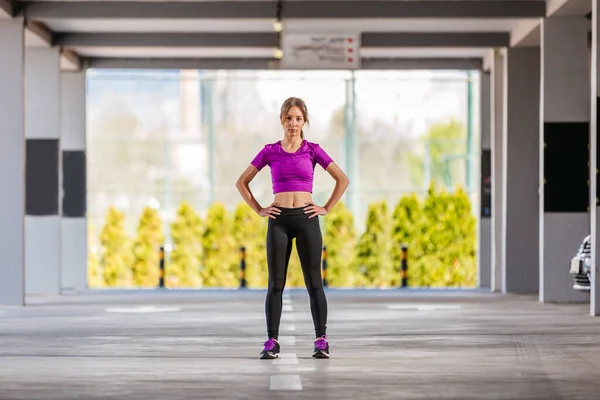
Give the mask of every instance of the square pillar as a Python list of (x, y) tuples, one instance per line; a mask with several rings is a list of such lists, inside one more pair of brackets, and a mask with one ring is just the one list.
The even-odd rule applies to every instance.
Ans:
[(60, 54), (58, 48), (27, 48), (25, 52), (25, 61), (26, 179), (25, 256), (25, 269), (26, 294), (60, 294), (60, 260), (61, 242), (59, 209), (60, 133)]
[(568, 272), (569, 261), (575, 254), (584, 238), (589, 235), (590, 222), (588, 213), (589, 197), (589, 157), (588, 32), (588, 23), (585, 17), (561, 16), (543, 19), (541, 27), (541, 66), (542, 70), (540, 119), (543, 123), (540, 129), (540, 220), (539, 301), (544, 302), (566, 302), (587, 301), (587, 295), (573, 289), (573, 278)]
[(0, 305), (23, 305), (25, 301), (25, 222), (25, 143), (24, 76), (24, 23), (21, 18), (0, 20), (0, 89), (0, 165), (0, 181), (2, 185), (0, 192), (0, 253), (2, 257), (2, 264), (0, 282)]
[(600, 103), (600, 93), (598, 85), (600, 85), (599, 50), (600, 8), (597, 1), (592, 1), (592, 33), (591, 56), (591, 63), (590, 112), (590, 199), (590, 218), (591, 252), (591, 280), (590, 303), (590, 315), (595, 316), (600, 316), (600, 280), (598, 274), (599, 262), (598, 251), (600, 242), (598, 234), (598, 229), (600, 222), (598, 218), (600, 191), (598, 183), (598, 175), (599, 165), (598, 161), (599, 131), (599, 126), (598, 119)]
[(490, 108), (491, 98), (491, 75), (490, 71), (482, 71), (480, 78), (480, 128), (481, 136), (480, 143), (481, 147), (480, 156), (480, 213), (478, 233), (479, 238), (478, 242), (479, 246), (478, 251), (478, 287), (491, 288), (492, 258), (492, 244), (491, 199), (492, 195), (491, 172), (491, 112)]
[(504, 250), (505, 244), (503, 234), (504, 230), (503, 226), (504, 222), (502, 218), (503, 198), (503, 183), (504, 131), (504, 79), (504, 54), (499, 50), (494, 50), (490, 74), (491, 83), (490, 88), (491, 94), (490, 112), (491, 138), (490, 142), (491, 148), (491, 212), (491, 242), (492, 246), (491, 255), (491, 291), (496, 292), (502, 292), (504, 264)]
[(504, 263), (502, 293), (538, 293), (539, 281), (539, 146), (540, 108), (540, 49), (536, 47), (506, 48), (504, 63), (504, 97), (503, 178), (503, 205), (502, 209), (503, 229), (502, 236), (505, 244), (502, 257)]
[(86, 197), (87, 192), (86, 177), (87, 166), (86, 161), (86, 71), (62, 72), (60, 77), (61, 91), (61, 137), (62, 167), (62, 204), (61, 234), (62, 238), (61, 281), (61, 291), (74, 291), (87, 288), (87, 267), (88, 253), (86, 212), (87, 208)]

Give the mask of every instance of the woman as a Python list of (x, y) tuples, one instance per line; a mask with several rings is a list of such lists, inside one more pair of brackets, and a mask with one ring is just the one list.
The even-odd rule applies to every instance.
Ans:
[[(260, 359), (271, 359), (279, 357), (280, 347), (278, 340), (279, 328), (282, 311), (282, 294), (285, 286), (288, 264), (292, 248), (292, 239), (296, 238), (296, 244), (305, 282), (310, 298), (310, 307), (316, 335), (313, 357), (320, 358), (329, 358), (329, 346), (326, 340), (327, 302), (322, 283), (321, 272), (322, 239), (318, 216), (325, 216), (341, 198), (349, 183), (349, 179), (318, 144), (305, 140), (303, 126), (309, 122), (307, 108), (303, 100), (291, 96), (281, 106), (280, 119), (284, 132), (283, 138), (275, 143), (265, 145), (238, 179), (236, 186), (242, 197), (260, 216), (269, 218), (266, 241), (267, 260), (269, 277), (265, 308), (267, 328), (267, 340), (260, 355)], [(311, 196), (313, 185), (314, 169), (317, 163), (330, 174), (337, 183), (328, 202), (323, 206), (316, 205), (312, 200)], [(274, 197), (273, 204), (263, 208), (257, 201), (250, 190), (249, 183), (266, 165), (270, 166)]]

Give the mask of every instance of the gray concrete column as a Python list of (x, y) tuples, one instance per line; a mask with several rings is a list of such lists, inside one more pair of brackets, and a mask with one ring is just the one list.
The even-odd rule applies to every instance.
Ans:
[(529, 48), (507, 48), (504, 60), (504, 132), (503, 143), (504, 147), (503, 160), (503, 198), (502, 217), (504, 230), (502, 234), (505, 245), (503, 249), (504, 272), (502, 292), (525, 293), (537, 293), (539, 284), (539, 158), (540, 96), (540, 50), (537, 46)]
[(24, 101), (24, 21), (20, 19), (0, 20), (0, 89), (0, 177), (2, 188), (0, 192), (0, 253), (2, 257), (0, 284), (0, 305), (23, 305), (25, 301), (25, 245), (24, 232), (25, 210), (25, 170)]
[(86, 71), (61, 72), (61, 137), (62, 163), (62, 219), (61, 223), (62, 249), (62, 274), (61, 287), (63, 291), (85, 289), (87, 285), (87, 255), (88, 245), (87, 240), (86, 195)]
[(600, 7), (597, 1), (592, 1), (592, 33), (590, 82), (591, 80), (590, 95), (590, 109), (591, 113), (590, 124), (590, 204), (596, 204), (590, 208), (591, 258), (591, 281), (590, 304), (590, 314), (593, 316), (600, 316), (600, 280), (598, 277), (598, 269), (600, 265), (600, 258), (598, 257), (600, 245), (600, 238), (598, 234), (600, 222), (598, 217), (600, 192), (598, 181), (598, 173), (599, 167), (598, 158), (599, 136), (600, 126), (598, 119), (600, 104), (600, 92), (599, 88), (600, 82), (599, 53)]
[(502, 215), (503, 201), (503, 189), (502, 185), (503, 177), (503, 164), (502, 164), (504, 149), (504, 132), (503, 128), (504, 124), (504, 54), (499, 50), (494, 50), (493, 59), (491, 65), (491, 76), (490, 95), (491, 101), (490, 105), (491, 147), (491, 175), (492, 179), (491, 218), (491, 233), (492, 253), (491, 257), (492, 261), (491, 268), (491, 290), (494, 292), (501, 292), (502, 290), (504, 263), (503, 255), (505, 246), (503, 232), (504, 231)]
[(480, 78), (480, 131), (481, 135), (480, 140), (481, 149), (480, 156), (480, 184), (479, 188), (480, 196), (480, 213), (478, 234), (479, 238), (478, 259), (478, 287), (491, 288), (492, 240), (491, 205), (492, 201), (491, 166), (491, 112), (490, 108), (491, 98), (491, 75), (490, 71), (482, 71)]
[(25, 282), (26, 294), (60, 294), (60, 254), (61, 244), (59, 202), (59, 182), (60, 160), (59, 142), (60, 134), (60, 54), (57, 48), (27, 48), (25, 52), (25, 87), (26, 187), (25, 248)]
[(588, 165), (589, 155), (588, 145), (589, 140), (588, 24), (585, 17), (563, 17), (544, 18), (541, 25), (541, 66), (542, 70), (540, 119), (543, 123), (540, 129), (540, 191), (539, 226), (540, 230), (539, 269), (539, 301), (544, 302), (560, 302), (587, 301), (587, 295), (572, 289), (573, 279), (568, 273), (569, 262), (589, 232), (590, 223), (588, 214), (589, 194), (589, 169)]

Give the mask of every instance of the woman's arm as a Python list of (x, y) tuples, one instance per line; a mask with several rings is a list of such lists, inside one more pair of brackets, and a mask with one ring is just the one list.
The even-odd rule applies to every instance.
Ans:
[(349, 184), (349, 179), (343, 171), (332, 161), (327, 167), (326, 170), (333, 178), (336, 182), (334, 189), (330, 198), (324, 206), (320, 207), (313, 203), (307, 203), (307, 207), (305, 207), (305, 213), (310, 214), (309, 218), (311, 218), (320, 215), (325, 215), (330, 212), (341, 198)]
[(244, 200), (254, 211), (258, 213), (262, 208), (258, 202), (254, 197), (249, 187), (250, 182), (254, 179), (258, 172), (258, 170), (253, 165), (249, 165), (243, 172), (238, 179), (236, 183), (236, 187), (239, 192)]
[(349, 184), (349, 179), (339, 166), (333, 162), (329, 164), (326, 170), (335, 181), (336, 183), (334, 189), (330, 198), (327, 202), (324, 207), (329, 213), (333, 208), (341, 198), (346, 190)]
[(239, 177), (236, 183), (236, 187), (244, 200), (258, 215), (273, 218), (281, 213), (278, 209), (271, 206), (266, 208), (266, 209), (262, 207), (255, 198), (250, 189), (249, 184), (258, 173), (258, 169), (252, 165), (249, 165)]

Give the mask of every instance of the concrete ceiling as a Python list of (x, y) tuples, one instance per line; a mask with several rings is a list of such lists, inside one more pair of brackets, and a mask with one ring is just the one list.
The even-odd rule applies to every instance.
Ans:
[(274, 20), (281, 19), (284, 32), (341, 33), (355, 32), (361, 34), (360, 54), (363, 68), (455, 68), (469, 68), (481, 66), (492, 49), (510, 46), (538, 46), (540, 18), (551, 15), (585, 15), (591, 12), (591, 0), (370, 0), (287, 0), (280, 2), (273, 0), (220, 0), (216, 1), (196, 0), (171, 1), (165, 0), (138, 1), (134, 0), (70, 0), (30, 1), (0, 0), (0, 18), (25, 18), (27, 30), (26, 46), (59, 46), (63, 52), (65, 68), (77, 68), (83, 65), (111, 68), (134, 67), (191, 68), (270, 68), (278, 64), (275, 55), (280, 39), (274, 28)]

